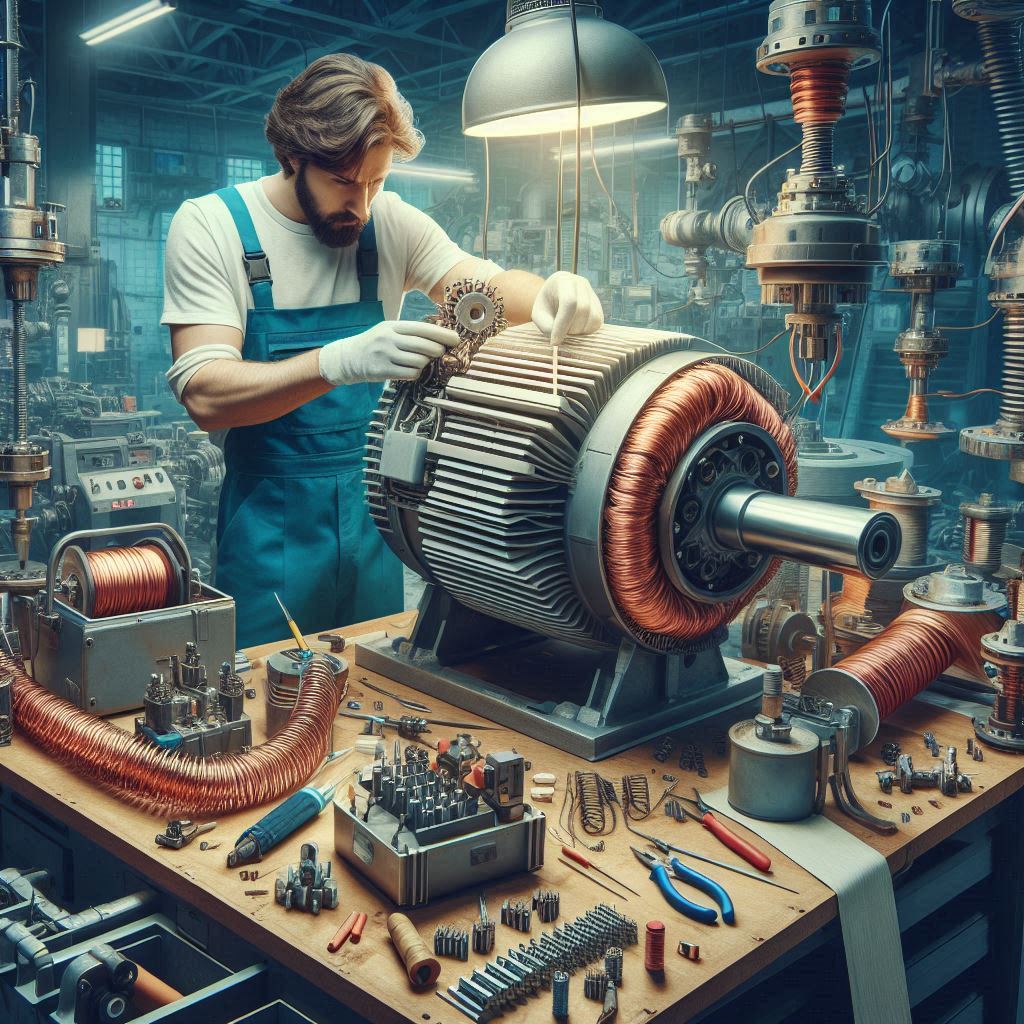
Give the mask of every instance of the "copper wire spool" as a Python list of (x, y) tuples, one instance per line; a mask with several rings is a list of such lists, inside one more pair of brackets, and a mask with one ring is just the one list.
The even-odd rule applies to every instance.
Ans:
[(919, 607), (912, 607), (904, 611), (878, 636), (838, 663), (833, 667), (856, 677), (870, 693), (877, 704), (879, 718), (884, 719), (925, 689), (936, 678), (955, 664), (977, 671), (982, 671), (979, 653), (981, 637), (999, 628), (1003, 618), (994, 612), (972, 613), (947, 613)]
[(790, 85), (794, 119), (798, 124), (837, 122), (845, 111), (850, 71), (850, 64), (843, 62), (821, 62), (794, 67), (791, 71)]
[(324, 659), (315, 656), (304, 673), (301, 691), (288, 723), (273, 739), (246, 752), (205, 759), (182, 754), (170, 754), (144, 740), (84, 711), (36, 684), (17, 661), (0, 652), (0, 672), (14, 676), (14, 716), (20, 733), (59, 762), (102, 785), (129, 803), (165, 815), (207, 818), (264, 804), (282, 797), (300, 787), (320, 767), (329, 748), (331, 733), (348, 670), (337, 683), (334, 670)]
[(112, 547), (88, 552), (77, 546), (68, 547), (62, 562), (62, 572), (67, 588), (67, 602), (92, 619), (153, 610), (173, 606), (182, 600), (180, 573), (166, 546), (161, 541), (149, 541), (130, 547)]
[(603, 558), (611, 591), (621, 612), (640, 628), (685, 640), (704, 636), (731, 619), (772, 578), (780, 563), (774, 559), (766, 575), (738, 599), (704, 605), (674, 587), (662, 566), (657, 533), (658, 506), (670, 476), (695, 439), (712, 426), (728, 421), (753, 423), (771, 433), (783, 452), (790, 495), (796, 490), (797, 472), (796, 448), (791, 433), (774, 407), (752, 386), (725, 366), (708, 363), (687, 367), (660, 388), (636, 417), (621, 449), (610, 481), (604, 513)]

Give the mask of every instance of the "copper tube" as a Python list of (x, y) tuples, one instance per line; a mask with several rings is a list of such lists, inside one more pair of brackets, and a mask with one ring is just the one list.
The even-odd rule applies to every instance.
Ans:
[(834, 666), (857, 677), (872, 694), (877, 704), (880, 718), (884, 719), (927, 687), (936, 678), (955, 664), (977, 671), (982, 669), (979, 653), (981, 637), (1000, 628), (1003, 618), (994, 612), (974, 613), (943, 612), (912, 606), (900, 614), (884, 631)]
[(130, 1000), (135, 1009), (144, 1014), (177, 1001), (184, 997), (181, 993), (148, 971), (140, 964), (136, 963), (137, 977), (132, 989)]
[(13, 675), (15, 723), (20, 733), (59, 762), (99, 783), (127, 802), (166, 816), (209, 818), (273, 801), (299, 788), (321, 765), (329, 746), (333, 723), (347, 678), (347, 668), (336, 680), (332, 666), (316, 654), (303, 672), (303, 684), (288, 723), (271, 740), (246, 752), (205, 759), (178, 753), (168, 753), (144, 740), (84, 711), (36, 684), (16, 661), (0, 651), (0, 672)]
[(675, 589), (662, 566), (657, 533), (658, 507), (671, 474), (694, 440), (711, 426), (726, 421), (751, 422), (770, 432), (779, 444), (785, 461), (790, 494), (795, 493), (797, 478), (796, 448), (790, 431), (776, 410), (754, 387), (726, 367), (711, 362), (688, 367), (665, 383), (650, 399), (630, 427), (612, 474), (604, 513), (603, 558), (612, 594), (621, 612), (641, 629), (682, 639), (698, 638), (728, 621), (772, 578), (780, 562), (774, 559), (768, 572), (746, 593), (735, 600), (713, 604), (702, 604)]

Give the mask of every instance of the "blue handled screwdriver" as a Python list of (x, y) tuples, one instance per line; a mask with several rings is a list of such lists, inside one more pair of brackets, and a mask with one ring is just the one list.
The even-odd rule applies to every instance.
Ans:
[[(335, 782), (322, 787), (308, 786), (296, 792), (243, 832), (236, 842), (234, 849), (226, 855), (228, 868), (261, 861), (264, 855), (303, 825), (320, 814), (333, 797), (337, 787)], [(328, 763), (352, 749), (337, 752), (328, 759)]]

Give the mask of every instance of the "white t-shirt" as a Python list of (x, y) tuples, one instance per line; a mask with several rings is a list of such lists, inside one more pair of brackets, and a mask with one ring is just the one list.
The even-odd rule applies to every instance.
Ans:
[[(163, 324), (213, 324), (235, 327), (244, 332), (247, 309), (253, 306), (251, 291), (244, 272), (242, 246), (229, 211), (221, 199), (213, 194), (185, 201), (172, 219), (166, 242)], [(272, 205), (259, 180), (238, 185), (270, 265), (274, 303), (277, 308), (320, 307), (359, 300), (355, 245), (333, 249), (318, 242), (309, 226), (289, 220)], [(456, 263), (472, 257), (455, 244), (430, 217), (403, 201), (396, 193), (381, 191), (370, 205), (379, 257), (378, 293), (386, 319), (397, 319), (405, 292), (415, 290), (427, 293)], [(502, 269), (490, 261), (478, 260), (477, 276), (486, 280)]]

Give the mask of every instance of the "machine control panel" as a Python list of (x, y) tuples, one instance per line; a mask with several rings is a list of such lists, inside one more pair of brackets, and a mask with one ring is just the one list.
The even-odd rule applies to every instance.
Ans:
[(162, 469), (157, 468), (141, 471), (138, 466), (80, 474), (83, 491), (88, 497), (93, 513), (102, 513), (133, 508), (149, 508), (174, 503), (177, 499), (173, 484)]

